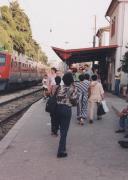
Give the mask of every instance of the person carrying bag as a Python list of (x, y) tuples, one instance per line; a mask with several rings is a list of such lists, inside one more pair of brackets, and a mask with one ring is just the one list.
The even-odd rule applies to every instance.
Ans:
[(46, 104), (45, 111), (49, 113), (50, 113), (51, 121), (51, 135), (56, 136), (58, 136), (58, 132), (57, 134), (59, 127), (58, 121), (56, 115), (57, 117), (57, 111), (56, 113), (57, 105), (57, 96), (58, 92), (61, 87), (60, 85), (61, 81), (61, 77), (60, 76), (56, 76), (55, 79), (56, 85), (52, 86), (51, 91), (51, 95), (48, 100)]
[(98, 83), (97, 76), (98, 75), (93, 75), (91, 78), (92, 80), (90, 84), (90, 90), (89, 105), (89, 123), (92, 124), (94, 119), (94, 110), (96, 105), (97, 107), (97, 120), (98, 120), (102, 119), (102, 115), (104, 114), (103, 106), (102, 108), (101, 101), (103, 100), (104, 96), (104, 91), (101, 83), (99, 81)]
[(66, 146), (66, 140), (69, 127), (71, 118), (72, 111), (71, 108), (72, 106), (76, 106), (77, 102), (77, 89), (73, 83), (74, 83), (73, 77), (71, 73), (67, 73), (63, 76), (63, 80), (64, 84), (59, 90), (57, 94), (57, 109), (56, 114), (57, 112), (57, 118), (59, 123), (60, 133), (60, 138), (58, 150), (57, 154), (57, 158), (62, 158), (67, 157)]
[(56, 96), (60, 86), (59, 86), (56, 90), (54, 94), (55, 95), (52, 95), (49, 97), (47, 102), (46, 103), (45, 111), (49, 113), (51, 113), (55, 112), (57, 104), (57, 101)]

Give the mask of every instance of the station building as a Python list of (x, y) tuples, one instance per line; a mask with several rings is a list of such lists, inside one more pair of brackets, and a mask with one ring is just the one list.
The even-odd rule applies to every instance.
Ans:
[[(117, 46), (116, 52), (115, 52), (114, 56), (109, 59), (110, 63), (109, 66), (109, 73), (112, 74), (112, 77), (109, 77), (109, 82), (111, 78), (112, 90), (114, 87), (114, 77), (118, 68), (121, 66), (121, 61), (126, 51), (128, 51), (127, 47), (128, 43), (128, 0), (112, 0), (110, 6), (109, 6), (105, 15), (106, 19), (108, 19), (108, 20), (110, 24), (109, 43), (109, 45), (111, 45), (116, 44)], [(128, 76), (122, 72), (121, 80), (121, 84), (124, 85), (128, 84)]]
[[(72, 49), (66, 50), (54, 47), (51, 47), (54, 51), (61, 59), (64, 63), (64, 64), (69, 66), (74, 63), (91, 62), (93, 62), (98, 61), (98, 62), (100, 69), (100, 73), (102, 82), (107, 84), (108, 90), (114, 90), (115, 79), (115, 75), (117, 71), (118, 68), (121, 67), (121, 61), (123, 57), (123, 56), (128, 49), (126, 47), (128, 43), (128, 0), (112, 0), (106, 12), (105, 17), (108, 22), (109, 26), (100, 28), (96, 34), (99, 40), (98, 47), (94, 47), (77, 49)], [(121, 85), (127, 85), (128, 83), (128, 76), (122, 72), (121, 83)]]

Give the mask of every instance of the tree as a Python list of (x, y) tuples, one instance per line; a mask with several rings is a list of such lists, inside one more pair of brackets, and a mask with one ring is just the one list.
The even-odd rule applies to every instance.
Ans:
[(15, 50), (19, 53), (21, 53), (33, 58), (33, 60), (37, 61), (41, 61), (42, 63), (47, 64), (47, 57), (43, 51), (42, 50), (39, 44), (34, 40), (32, 36), (32, 32), (29, 19), (27, 15), (25, 14), (24, 10), (20, 8), (18, 1), (17, 2), (16, 0), (11, 2), (9, 8), (8, 6), (4, 6), (0, 7), (1, 16), (0, 21), (0, 44), (4, 47), (10, 52), (11, 52), (14, 50)]
[(128, 50), (123, 57), (122, 64), (122, 70), (126, 73), (128, 73)]

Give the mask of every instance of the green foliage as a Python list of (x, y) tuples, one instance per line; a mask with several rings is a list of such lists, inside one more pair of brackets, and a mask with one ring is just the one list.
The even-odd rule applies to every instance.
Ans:
[(32, 38), (32, 33), (29, 19), (28, 17), (20, 7), (17, 1), (13, 1), (10, 5), (8, 8), (8, 6), (4, 6), (0, 7), (2, 17), (0, 20), (0, 45), (1, 45), (10, 52), (11, 52), (14, 50), (18, 51), (18, 53), (23, 53), (37, 61), (38, 60), (46, 64), (47, 64), (47, 58), (45, 54), (42, 50), (38, 43)]
[(126, 73), (128, 73), (128, 50), (123, 57), (122, 64), (122, 70)]

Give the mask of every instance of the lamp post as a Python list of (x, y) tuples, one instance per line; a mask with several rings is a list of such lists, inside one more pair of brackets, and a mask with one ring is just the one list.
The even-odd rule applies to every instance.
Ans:
[(93, 42), (93, 48), (95, 48), (96, 44), (96, 15), (94, 15), (94, 29)]

